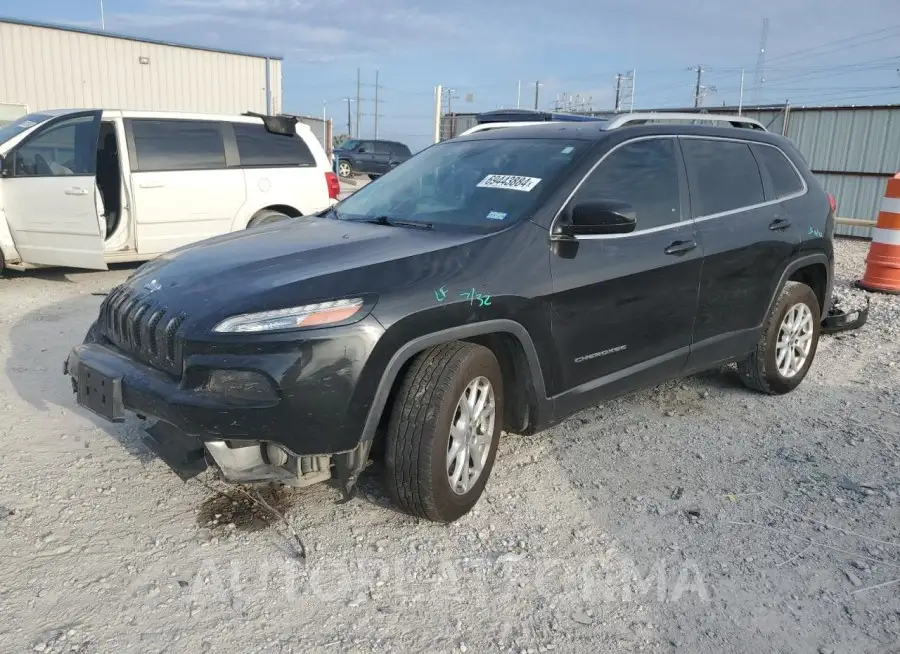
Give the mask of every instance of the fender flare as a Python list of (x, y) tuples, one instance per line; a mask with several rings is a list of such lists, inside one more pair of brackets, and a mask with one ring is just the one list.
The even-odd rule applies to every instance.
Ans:
[(538, 402), (546, 401), (547, 397), (543, 375), (536, 349), (529, 333), (520, 323), (506, 319), (497, 319), (453, 327), (418, 337), (408, 342), (396, 351), (383, 372), (365, 420), (360, 442), (367, 445), (373, 441), (390, 392), (402, 367), (414, 356), (426, 349), (443, 343), (491, 334), (501, 333), (510, 334), (518, 340), (523, 349)]
[(833, 268), (829, 265), (830, 261), (826, 254), (821, 252), (805, 255), (791, 261), (785, 268), (777, 285), (766, 312), (764, 315), (764, 324), (771, 312), (773, 307), (789, 278), (793, 273), (801, 268), (814, 264), (821, 264), (825, 266), (827, 277), (822, 312), (823, 318), (830, 305), (833, 283)]

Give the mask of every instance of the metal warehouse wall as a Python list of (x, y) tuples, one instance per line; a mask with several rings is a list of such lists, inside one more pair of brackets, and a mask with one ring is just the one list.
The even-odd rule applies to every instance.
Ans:
[(28, 111), (55, 108), (117, 108), (238, 114), (248, 110), (262, 112), (267, 110), (267, 78), (271, 94), (270, 111), (281, 111), (281, 60), (271, 58), (227, 53), (135, 40), (124, 37), (0, 21), (0, 103), (27, 106)]
[[(893, 106), (820, 108), (816, 107), (772, 107), (744, 109), (743, 115), (757, 119), (771, 131), (784, 134), (794, 142), (807, 160), (811, 169), (827, 191), (834, 195), (838, 204), (838, 216), (875, 221), (888, 179), (900, 171), (900, 105)], [(461, 132), (475, 124), (474, 113), (442, 117), (441, 126), (442, 139)], [(838, 225), (836, 230), (839, 234), (864, 237), (870, 237), (870, 228)], [(708, 107), (707, 112), (737, 114), (737, 107), (720, 108)], [(695, 111), (690, 108), (677, 111)]]

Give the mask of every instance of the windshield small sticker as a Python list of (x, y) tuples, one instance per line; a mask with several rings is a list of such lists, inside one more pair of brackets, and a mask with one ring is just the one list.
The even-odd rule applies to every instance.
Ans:
[(573, 152), (574, 151), (574, 147), (570, 146), (566, 146), (561, 152), (563, 154), (569, 154)]
[(496, 211), (492, 211), (487, 214), (486, 218), (490, 220), (503, 220), (507, 217), (507, 213), (503, 212)]
[(476, 186), (480, 188), (490, 188), (514, 190), (518, 191), (529, 192), (541, 181), (541, 178), (537, 178), (513, 175), (489, 174)]

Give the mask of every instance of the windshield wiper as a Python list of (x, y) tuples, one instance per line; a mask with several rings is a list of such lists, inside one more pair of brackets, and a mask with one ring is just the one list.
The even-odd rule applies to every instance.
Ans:
[(433, 224), (429, 223), (409, 221), (397, 220), (391, 219), (386, 216), (380, 216), (362, 221), (363, 222), (388, 226), (407, 227), (429, 230), (433, 228)]

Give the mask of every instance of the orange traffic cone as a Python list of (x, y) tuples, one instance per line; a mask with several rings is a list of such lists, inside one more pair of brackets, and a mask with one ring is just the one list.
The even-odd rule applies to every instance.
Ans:
[(863, 279), (858, 282), (858, 286), (866, 290), (890, 293), (900, 293), (900, 172), (888, 181), (886, 192), (881, 204), (876, 226), (873, 230), (869, 253), (866, 260), (867, 266)]

